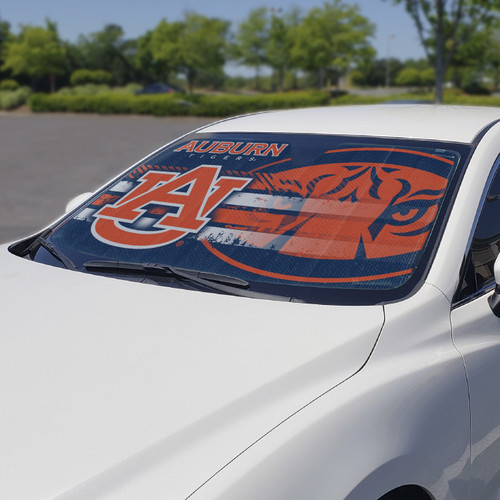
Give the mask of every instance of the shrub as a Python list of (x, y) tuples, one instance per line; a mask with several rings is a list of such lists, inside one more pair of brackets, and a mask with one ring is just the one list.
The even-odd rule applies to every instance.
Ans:
[(141, 84), (136, 83), (132, 82), (133, 83), (129, 83), (125, 86), (121, 87), (116, 87), (110, 90), (114, 93), (118, 93), (135, 94), (135, 92), (140, 90), (143, 88)]
[(0, 82), (0, 91), (11, 91), (16, 90), (20, 87), (19, 86), (18, 82), (13, 79), (5, 79), (1, 81)]
[(359, 105), (382, 104), (386, 102), (397, 105), (398, 101), (405, 102), (421, 102), (425, 101), (432, 102), (434, 97), (432, 92), (413, 91), (415, 92), (406, 92), (402, 94), (394, 94), (383, 96), (350, 94), (337, 97), (331, 101), (331, 105)]
[(432, 87), (435, 83), (435, 77), (436, 79), (435, 70), (432, 68), (428, 68), (423, 70), (420, 72), (420, 80), (422, 85), (428, 87)]
[(84, 112), (106, 114), (126, 114), (130, 113), (143, 114), (155, 114), (159, 115), (178, 114), (174, 111), (179, 107), (174, 96), (136, 96), (124, 93), (104, 93), (106, 94), (85, 95), (35, 94), (30, 98), (29, 102), (31, 110), (37, 112), (53, 111), (74, 112)]
[(110, 91), (109, 86), (104, 84), (98, 84), (88, 83), (88, 84), (73, 86), (75, 87), (65, 87), (56, 92), (60, 95), (72, 95), (76, 96), (80, 95), (87, 96), (100, 94), (105, 93)]
[(352, 105), (373, 104), (377, 104), (382, 102), (387, 99), (379, 96), (361, 95), (357, 95), (345, 94), (337, 97), (331, 101), (331, 105)]
[(0, 91), (0, 109), (7, 110), (11, 110), (17, 108), (22, 105), (26, 103), (31, 92), (28, 87), (21, 87), (16, 90), (10, 91)]
[(500, 97), (490, 96), (477, 96), (462, 94), (464, 95), (445, 95), (444, 100), (446, 104), (457, 104), (461, 105), (482, 106), (491, 106), (500, 107)]
[(352, 70), (349, 75), (350, 80), (351, 84), (355, 85), (356, 86), (363, 86), (366, 82), (366, 78), (363, 72), (359, 70)]
[(159, 116), (180, 115), (217, 116), (226, 116), (270, 109), (278, 109), (324, 105), (329, 103), (329, 95), (321, 91), (310, 92), (282, 93), (246, 96), (238, 95), (183, 95), (177, 94), (133, 95), (122, 92), (110, 92), (87, 95), (66, 93), (48, 94), (34, 94), (29, 101), (32, 112), (49, 111), (91, 112), (104, 114), (117, 113), (151, 114)]
[(63, 87), (56, 93), (63, 96), (86, 96), (104, 94), (134, 94), (138, 90), (142, 88), (140, 84), (134, 83), (130, 83), (123, 87), (110, 88), (107, 84), (97, 84), (87, 83), (89, 84), (79, 85), (72, 87)]
[(396, 78), (396, 85), (401, 86), (417, 86), (421, 85), (421, 79), (419, 70), (412, 68), (403, 68), (398, 74)]
[(72, 86), (83, 85), (91, 83), (96, 84), (104, 84), (112, 82), (112, 74), (104, 70), (100, 70), (78, 69), (73, 72), (70, 77), (70, 82)]
[(485, 86), (479, 82), (475, 81), (474, 81), (463, 87), (463, 89), (466, 94), (473, 95), (478, 95), (487, 96), (491, 95), (491, 91)]
[(446, 88), (443, 93), (444, 95), (444, 99), (450, 98), (459, 97), (464, 95), (462, 90), (458, 88), (454, 87), (450, 88)]

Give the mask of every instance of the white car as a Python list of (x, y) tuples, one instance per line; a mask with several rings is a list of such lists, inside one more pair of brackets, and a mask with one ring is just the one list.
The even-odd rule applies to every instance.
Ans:
[(0, 339), (0, 497), (10, 499), (375, 500), (491, 500), (500, 498), (500, 287), (500, 261), (495, 264), (500, 244), (500, 109), (434, 106), (393, 105), (270, 112), (229, 119), (201, 128), (153, 153), (80, 203), (40, 233), (0, 249), (1, 334)]

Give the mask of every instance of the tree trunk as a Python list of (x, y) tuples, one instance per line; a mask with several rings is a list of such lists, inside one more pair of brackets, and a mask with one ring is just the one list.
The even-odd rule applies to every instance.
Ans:
[(496, 65), (494, 65), (493, 68), (494, 68), (493, 77), (494, 86), (494, 90), (497, 91), (499, 87), (499, 71), (500, 67)]
[(260, 90), (260, 66), (258, 65), (256, 66), (255, 83), (255, 90)]
[(320, 89), (324, 88), (325, 82), (326, 72), (326, 68), (322, 67), (323, 68), (319, 68), (318, 73), (318, 88)]
[(445, 71), (442, 50), (438, 49), (436, 56), (435, 75), (436, 73), (435, 84), (435, 102), (439, 104), (443, 103), (443, 92)]
[(195, 71), (190, 68), (188, 68), (186, 77), (187, 75), (188, 90), (189, 94), (193, 94), (194, 82), (195, 75)]
[(461, 77), (458, 66), (455, 65), (453, 68), (453, 85), (455, 88), (459, 88), (461, 83)]
[(56, 89), (56, 76), (51, 74), (50, 76), (49, 74), (50, 88), (51, 93), (55, 93)]
[(284, 68), (280, 68), (278, 71), (278, 87), (280, 91), (284, 91), (285, 87), (285, 70)]
[(437, 14), (438, 14), (436, 34), (436, 49), (435, 72), (435, 102), (439, 104), (443, 103), (443, 91), (445, 71), (444, 50), (444, 6), (442, 0), (437, 1)]

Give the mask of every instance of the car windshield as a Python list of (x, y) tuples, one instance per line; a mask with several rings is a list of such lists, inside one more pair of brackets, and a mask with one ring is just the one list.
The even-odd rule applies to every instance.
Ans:
[(56, 227), (47, 240), (72, 260), (79, 270), (87, 260), (153, 263), (189, 270), (221, 274), (247, 281), (252, 289), (318, 303), (377, 303), (402, 297), (412, 290), (427, 268), (458, 176), (459, 166), (468, 157), (469, 147), (459, 144), (303, 134), (198, 133), (187, 136), (157, 152), (110, 184)]

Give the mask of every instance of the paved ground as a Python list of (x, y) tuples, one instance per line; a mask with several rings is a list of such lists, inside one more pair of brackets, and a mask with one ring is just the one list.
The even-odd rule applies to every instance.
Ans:
[(0, 113), (0, 244), (27, 235), (48, 224), (63, 212), (66, 204), (71, 198), (80, 193), (93, 190), (158, 147), (186, 132), (213, 120), (187, 117), (169, 118), (17, 113)]

